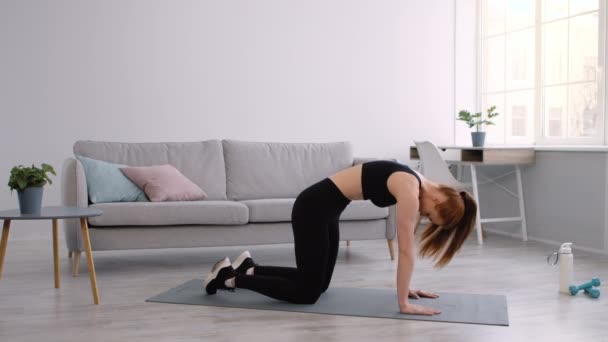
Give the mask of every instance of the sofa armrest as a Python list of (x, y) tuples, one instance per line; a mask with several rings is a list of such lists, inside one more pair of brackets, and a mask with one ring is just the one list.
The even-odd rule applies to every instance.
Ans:
[[(88, 192), (86, 178), (82, 164), (76, 158), (67, 158), (64, 162), (62, 168), (62, 176), (61, 191), (62, 205), (67, 206), (88, 207)], [(79, 251), (83, 250), (83, 246), (79, 219), (68, 219), (60, 221), (63, 223), (66, 242), (69, 251)]]
[(365, 163), (366, 162), (368, 162), (378, 160), (388, 160), (397, 162), (397, 159), (391, 158), (378, 158), (360, 157), (355, 157), (353, 162), (353, 166)]
[(371, 158), (355, 157), (353, 162), (353, 166), (356, 165), (362, 164), (366, 162), (377, 160), (379, 159), (377, 158)]
[(389, 214), (387, 218), (386, 219), (386, 237), (389, 241), (395, 239), (396, 235), (396, 207), (397, 206), (393, 205), (389, 207)]

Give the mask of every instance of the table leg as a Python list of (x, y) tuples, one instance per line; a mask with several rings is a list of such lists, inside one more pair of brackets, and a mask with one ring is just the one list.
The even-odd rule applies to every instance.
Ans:
[(525, 212), (525, 208), (523, 188), (520, 165), (516, 165), (516, 172), (518, 191), (519, 203), (521, 219), (522, 219), (521, 223), (522, 233), (522, 241), (528, 241), (527, 233), (526, 216)]
[(75, 251), (73, 252), (72, 261), (72, 275), (73, 277), (77, 277), (79, 275), (80, 261), (81, 255), (81, 251)]
[(0, 279), (2, 274), (3, 264), (7, 246), (9, 232), (10, 228), (10, 224), (11, 220), (4, 220), (2, 235), (2, 236), (0, 244)]
[(475, 225), (477, 234), (477, 239), (479, 245), (483, 244), (483, 239), (481, 227), (480, 208), (477, 177), (476, 166), (473, 164), (471, 164), (471, 178), (474, 196), (477, 203), (477, 208)]
[(53, 219), (53, 248), (54, 266), (55, 288), (60, 288), (60, 284), (59, 263), (58, 240), (58, 219), (54, 218), (56, 219)]
[(90, 241), (88, 227), (87, 223), (86, 218), (80, 218), (80, 222), (81, 226), (83, 241), (85, 249), (87, 260), (89, 274), (94, 301), (95, 304), (99, 304), (99, 297), (97, 285), (96, 281), (96, 277), (93, 258), (92, 254)]

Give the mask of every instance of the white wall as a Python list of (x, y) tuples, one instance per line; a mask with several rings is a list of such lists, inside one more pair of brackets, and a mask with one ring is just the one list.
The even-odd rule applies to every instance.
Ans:
[[(357, 156), (395, 157), (407, 160), (408, 147), (414, 139), (429, 139), (441, 144), (454, 142), (454, 2), (445, 0), (305, 0), (210, 1), (190, 0), (71, 0), (1, 0), (0, 5), (0, 109), (2, 132), (0, 139), (0, 208), (16, 207), (16, 193), (11, 197), (5, 185), (12, 165), (48, 162), (59, 168), (64, 158), (71, 155), (73, 142), (78, 139), (121, 141), (186, 141), (221, 138), (263, 141), (353, 141)], [(29, 223), (11, 231), (11, 238), (47, 238), (49, 232), (31, 228), (37, 225)], [(52, 185), (45, 194), (45, 205), (59, 204), (59, 186)]]
[[(455, 67), (454, 88), (454, 95), (455, 101), (453, 113), (454, 119), (460, 110), (479, 111), (478, 105), (477, 88), (477, 68), (478, 58), (477, 29), (479, 24), (478, 19), (477, 4), (478, 0), (456, 0), (454, 41), (455, 39), (454, 63)], [(454, 143), (457, 145), (471, 145), (471, 130), (463, 121), (457, 121), (454, 126)]]

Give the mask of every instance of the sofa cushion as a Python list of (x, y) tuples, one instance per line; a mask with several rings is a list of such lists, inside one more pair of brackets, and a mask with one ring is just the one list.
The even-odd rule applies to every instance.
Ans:
[(85, 174), (89, 199), (91, 203), (124, 202), (147, 202), (148, 199), (142, 190), (122, 173), (120, 167), (125, 165), (111, 163), (80, 156), (77, 157), (83, 167)]
[(294, 198), (307, 187), (338, 171), (353, 165), (353, 156), (351, 144), (347, 142), (325, 143), (274, 143), (246, 142), (231, 140), (223, 140), (224, 157), (226, 165), (227, 189), (228, 198), (236, 200), (266, 199), (277, 198)]
[(131, 166), (145, 166), (170, 164), (177, 168), (180, 172), (206, 192), (209, 200), (217, 200), (226, 199), (226, 178), (222, 144), (218, 139), (198, 142), (145, 143), (130, 143), (87, 141), (76, 141), (73, 149), (75, 154), (90, 158)]
[[(270, 222), (287, 222), (291, 221), (292, 208), (295, 201), (294, 197), (287, 199), (269, 199), (249, 200), (239, 201), (249, 207), (249, 221), (253, 223)], [(378, 208), (369, 201), (357, 200), (351, 202), (344, 211), (341, 216), (341, 220), (361, 220), (380, 219), (388, 217), (388, 208)]]
[(124, 167), (120, 169), (129, 179), (145, 192), (147, 196), (152, 202), (172, 201), (197, 201), (207, 199), (207, 194), (170, 164), (162, 165), (138, 167)]
[(193, 225), (209, 224), (220, 225), (231, 225), (246, 224), (248, 220), (248, 207), (241, 203), (229, 201), (185, 201), (183, 202), (134, 202), (93, 204), (89, 207), (103, 209), (103, 215), (89, 218), (89, 223), (94, 226), (142, 226)]

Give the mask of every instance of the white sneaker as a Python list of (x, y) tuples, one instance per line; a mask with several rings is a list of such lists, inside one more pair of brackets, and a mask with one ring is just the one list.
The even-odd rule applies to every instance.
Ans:
[(204, 282), (203, 286), (208, 294), (211, 295), (216, 293), (218, 289), (221, 290), (234, 291), (234, 288), (227, 287), (225, 284), (225, 281), (232, 278), (236, 276), (236, 272), (232, 267), (229, 259), (227, 257), (217, 262), (213, 267), (211, 271)]
[(247, 270), (253, 267), (257, 266), (254, 262), (249, 251), (244, 251), (238, 256), (232, 264), (233, 269), (235, 270), (237, 274), (246, 274)]

